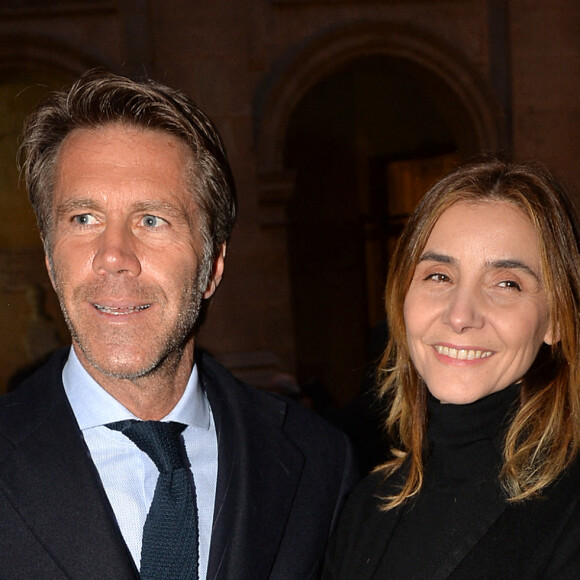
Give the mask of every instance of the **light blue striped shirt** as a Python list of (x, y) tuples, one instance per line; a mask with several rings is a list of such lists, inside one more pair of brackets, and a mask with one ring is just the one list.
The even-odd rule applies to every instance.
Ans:
[[(139, 567), (144, 522), (150, 507), (158, 476), (158, 470), (149, 457), (121, 433), (105, 427), (106, 423), (137, 418), (120, 403), (96, 383), (84, 368), (72, 348), (68, 360), (63, 370), (63, 381), (65, 390), (98, 472), (124, 538), (135, 563)], [(177, 421), (188, 425), (183, 432), (187, 454), (191, 465), (196, 488), (199, 520), (199, 580), (206, 580), (214, 507), (217, 476), (217, 439), (212, 412), (206, 396), (199, 384), (197, 370), (194, 366), (184, 394), (174, 408), (163, 420)]]

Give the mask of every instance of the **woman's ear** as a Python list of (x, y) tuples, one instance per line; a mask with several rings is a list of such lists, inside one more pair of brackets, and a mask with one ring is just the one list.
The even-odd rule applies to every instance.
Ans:
[(552, 345), (558, 343), (560, 340), (560, 333), (559, 326), (550, 322), (547, 330), (543, 340), (545, 344)]

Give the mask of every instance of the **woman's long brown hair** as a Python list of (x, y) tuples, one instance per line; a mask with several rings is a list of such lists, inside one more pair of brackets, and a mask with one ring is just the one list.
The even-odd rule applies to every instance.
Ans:
[(539, 238), (543, 280), (546, 291), (552, 334), (557, 338), (551, 347), (544, 345), (534, 363), (523, 379), (519, 403), (508, 428), (504, 444), (504, 461), (500, 479), (510, 501), (520, 501), (538, 494), (567, 468), (576, 456), (580, 445), (580, 329), (578, 322), (580, 310), (580, 268), (579, 231), (574, 211), (562, 187), (545, 168), (537, 164), (517, 164), (487, 157), (460, 167), (439, 181), (423, 198), (404, 229), (391, 260), (386, 290), (386, 308), (390, 339), (379, 367), (380, 396), (390, 403), (386, 426), (396, 444), (392, 447), (392, 458), (376, 469), (387, 477), (402, 468), (406, 477), (400, 491), (384, 499), (384, 509), (390, 509), (401, 504), (419, 492), (422, 486), (426, 445), (427, 407), (427, 388), (415, 370), (408, 350), (403, 309), (405, 298), (417, 263), (435, 223), (446, 209), (460, 201), (474, 202), (499, 201), (512, 203), (530, 219)]

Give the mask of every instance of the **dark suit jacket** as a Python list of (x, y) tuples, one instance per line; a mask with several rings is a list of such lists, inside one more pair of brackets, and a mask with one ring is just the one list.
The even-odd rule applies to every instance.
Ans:
[[(461, 540), (428, 580), (532, 580), (536, 579), (563, 580), (578, 580), (580, 576), (580, 463), (578, 460), (562, 478), (544, 491), (543, 498), (510, 505), (499, 493), (495, 501), (480, 507), (479, 511), (460, 533)], [(376, 578), (388, 580), (391, 576), (377, 576), (376, 572), (386, 548), (396, 528), (402, 508), (396, 508), (388, 512), (379, 511), (380, 498), (393, 493), (402, 484), (402, 477), (397, 474), (385, 482), (376, 472), (359, 484), (349, 498), (341, 516), (337, 530), (331, 541), (323, 576), (323, 580), (368, 580)], [(422, 546), (408, 546), (420, 559)], [(399, 578), (396, 580), (415, 580), (419, 579)], [(389, 569), (387, 561), (382, 569)]]
[[(261, 579), (300, 580), (316, 577), (328, 537), (344, 497), (354, 480), (354, 466), (347, 438), (301, 407), (243, 384), (210, 358), (202, 354), (197, 361), (202, 384), (208, 396), (216, 423), (218, 442), (218, 476), (208, 579), (257, 580)], [(0, 580), (44, 580), (65, 579), (121, 580), (139, 578), (65, 394), (60, 374), (68, 353), (67, 348), (57, 353), (48, 363), (13, 392), (0, 398)]]

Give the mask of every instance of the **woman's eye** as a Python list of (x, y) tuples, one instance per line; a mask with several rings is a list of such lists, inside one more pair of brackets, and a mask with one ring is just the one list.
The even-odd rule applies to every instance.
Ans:
[(446, 275), (441, 273), (433, 273), (435, 274), (430, 274), (424, 279), (429, 280), (431, 280), (437, 282), (447, 282), (451, 279)]
[(90, 225), (95, 223), (96, 221), (95, 217), (90, 214), (78, 214), (80, 215), (75, 215), (72, 219), (72, 220), (75, 224), (82, 225)]
[(147, 215), (142, 218), (142, 224), (147, 227), (150, 228), (154, 228), (158, 227), (167, 223), (165, 220), (156, 216), (151, 215)]
[(512, 280), (503, 280), (505, 281), (501, 281), (498, 285), (503, 288), (508, 288), (512, 289), (521, 290), (521, 288), (520, 284)]

